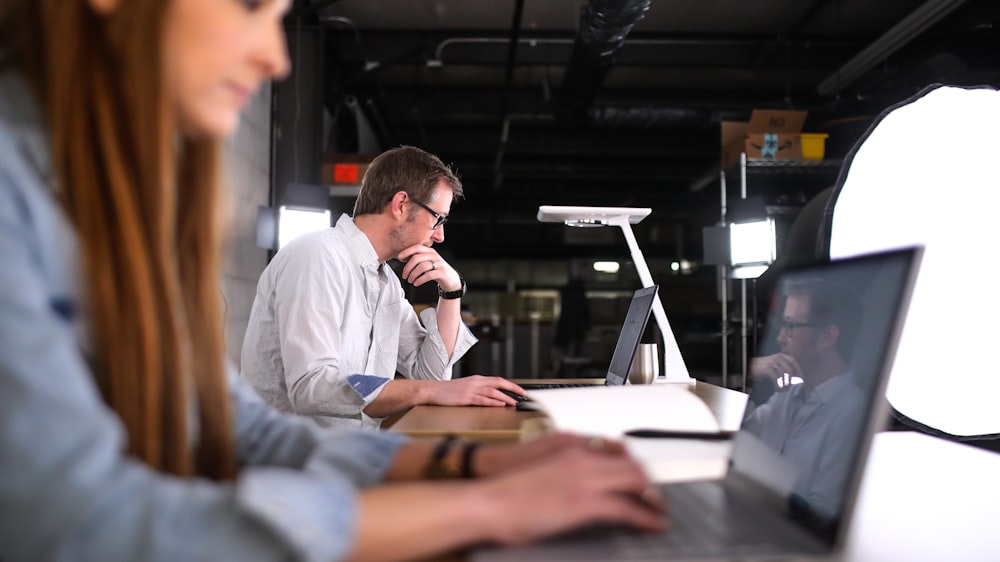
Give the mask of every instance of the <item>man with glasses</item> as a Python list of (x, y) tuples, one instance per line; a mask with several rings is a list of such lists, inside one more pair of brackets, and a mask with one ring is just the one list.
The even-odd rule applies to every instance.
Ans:
[(801, 381), (809, 387), (814, 387), (845, 370), (852, 351), (860, 317), (860, 306), (857, 299), (848, 288), (820, 279), (790, 284), (782, 289), (784, 296), (780, 318), (773, 319), (772, 333), (776, 333), (776, 342), (781, 350), (774, 354), (755, 358), (751, 361), (750, 372), (756, 379), (772, 379), (780, 389)]
[[(242, 372), (266, 401), (278, 409), (310, 416), (322, 426), (377, 428), (387, 416), (420, 404), (503, 406), (517, 403), (500, 388), (523, 395), (524, 389), (500, 377), (471, 376), (450, 381), (452, 367), (477, 340), (461, 321), (460, 301), (467, 288), (460, 275), (432, 246), (444, 241), (444, 226), (454, 200), (464, 195), (459, 178), (435, 156), (417, 148), (405, 146), (385, 152), (373, 160), (366, 171), (352, 217), (342, 214), (334, 228), (302, 236), (281, 249), (261, 275), (242, 351)], [(419, 317), (405, 297), (396, 273), (385, 263), (393, 258), (402, 262), (401, 279), (414, 286), (436, 283), (439, 297), (436, 307), (424, 310)]]
[(848, 451), (856, 450), (852, 441), (859, 433), (843, 429), (863, 421), (864, 402), (859, 379), (866, 373), (854, 373), (852, 359), (862, 316), (860, 300), (848, 287), (830, 280), (811, 279), (788, 284), (783, 290), (781, 317), (774, 319), (769, 333), (777, 332), (776, 343), (781, 347), (778, 353), (753, 359), (751, 371), (758, 382), (775, 381), (777, 389), (765, 399), (749, 400), (742, 428), (794, 465), (797, 474), (793, 488), (797, 505), (820, 517), (831, 516), (839, 510), (837, 502), (848, 472), (844, 467), (850, 460)]

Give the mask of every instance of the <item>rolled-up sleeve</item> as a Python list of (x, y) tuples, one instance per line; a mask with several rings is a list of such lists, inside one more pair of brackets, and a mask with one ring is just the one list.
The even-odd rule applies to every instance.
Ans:
[(453, 367), (478, 340), (463, 323), (459, 327), (453, 355), (449, 358), (438, 327), (436, 310), (432, 308), (424, 309), (418, 317), (411, 307), (404, 307), (401, 311), (398, 361), (397, 370), (408, 378), (419, 380), (447, 380), (451, 378)]

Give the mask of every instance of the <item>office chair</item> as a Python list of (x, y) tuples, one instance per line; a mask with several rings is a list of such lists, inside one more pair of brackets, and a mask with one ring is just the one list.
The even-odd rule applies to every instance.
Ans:
[(1000, 207), (999, 138), (995, 125), (1000, 122), (1000, 91), (990, 88), (966, 88), (934, 86), (883, 113), (849, 153), (823, 215), (819, 242), (827, 244), (831, 259), (918, 244), (926, 246), (887, 392), (898, 423), (923, 432), (1000, 451), (1000, 362), (995, 350), (1000, 308), (992, 272), (997, 270), (997, 211)]

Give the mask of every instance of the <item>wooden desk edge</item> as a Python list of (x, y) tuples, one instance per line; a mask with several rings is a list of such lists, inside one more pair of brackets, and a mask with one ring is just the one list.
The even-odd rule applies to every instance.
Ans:
[[(398, 418), (390, 430), (417, 438), (438, 438), (450, 434), (469, 439), (497, 441), (517, 441), (525, 435), (524, 420), (545, 416), (540, 412), (518, 412), (508, 411), (502, 414), (503, 421), (498, 428), (489, 428), (487, 424), (481, 423), (482, 416), (499, 414), (490, 408), (476, 407), (445, 407), (417, 406)], [(685, 387), (697, 395), (709, 406), (723, 430), (733, 431), (739, 428), (747, 395), (738, 391), (699, 381)], [(440, 420), (445, 410), (449, 410), (449, 423), (428, 424), (428, 419)], [(470, 419), (465, 416), (469, 416), (477, 422), (469, 424), (456, 423), (455, 419)], [(519, 427), (513, 427), (515, 421)]]

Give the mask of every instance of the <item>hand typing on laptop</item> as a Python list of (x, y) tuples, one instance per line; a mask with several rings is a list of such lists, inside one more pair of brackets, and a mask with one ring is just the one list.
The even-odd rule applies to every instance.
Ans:
[[(526, 464), (519, 470), (506, 472), (503, 466), (494, 466), (494, 470), (504, 473), (490, 481), (480, 498), (492, 516), (493, 541), (502, 544), (521, 544), (589, 525), (608, 524), (653, 532), (663, 531), (667, 524), (663, 502), (657, 490), (647, 478), (642, 468), (628, 455), (620, 442), (561, 434), (520, 445)], [(478, 459), (481, 465), (487, 466), (491, 463), (487, 456)], [(507, 457), (507, 463), (517, 460)]]

